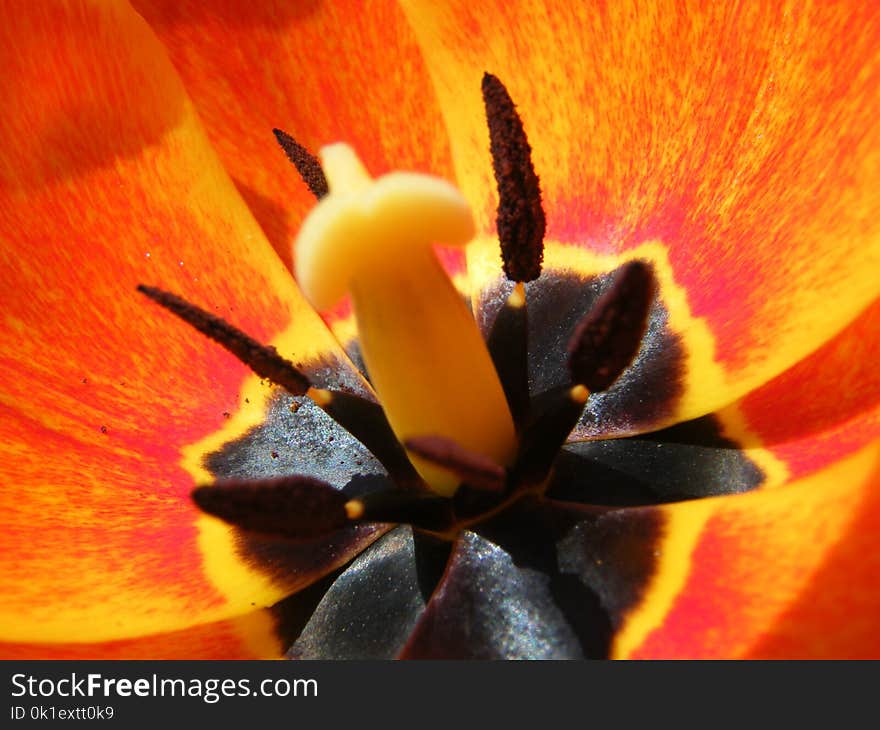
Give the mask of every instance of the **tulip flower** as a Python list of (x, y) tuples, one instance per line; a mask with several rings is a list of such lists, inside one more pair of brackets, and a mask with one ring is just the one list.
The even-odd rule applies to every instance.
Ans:
[[(3, 8), (0, 203), (2, 349), (0, 653), (4, 658), (517, 657), (843, 658), (880, 656), (880, 377), (874, 362), (880, 341), (880, 11), (865, 3), (604, 3), (330, 2), (39, 1)], [(452, 434), (414, 433), (379, 417), (369, 381), (377, 348), (363, 341), (348, 299), (317, 312), (299, 290), (292, 244), (317, 201), (272, 137), (278, 127), (312, 152), (337, 141), (352, 145), (372, 179), (400, 169), (451, 181), (473, 213), (473, 241), (439, 254), (456, 290), (465, 296), (503, 384), (528, 383), (493, 422), (505, 433), (488, 464)], [(507, 87), (537, 177), (545, 225), (540, 275), (511, 275), (493, 163), (500, 159), (487, 126), (486, 71)], [(592, 352), (577, 335), (642, 296), (645, 304), (637, 340), (614, 382), (577, 390)], [(294, 514), (287, 522), (265, 510), (233, 526), (217, 517), (216, 490), (257, 481), (275, 491), (236, 492)], [(203, 329), (222, 329), (269, 370), (253, 369), (136, 291), (140, 284), (164, 305), (198, 311)], [(561, 450), (523, 449), (554, 429), (530, 427), (522, 414), (578, 401)], [(530, 474), (547, 467), (533, 493), (508, 500), (489, 494), (503, 476)], [(434, 484), (421, 501), (375, 501), (390, 479)], [(508, 332), (528, 334), (500, 353), (491, 333), (522, 304), (527, 319)], [(470, 501), (473, 519), (444, 521), (453, 500)], [(413, 464), (383, 436), (391, 423)], [(355, 285), (354, 298), (396, 295)], [(391, 363), (389, 372), (404, 379), (413, 362)], [(331, 513), (340, 520), (324, 531), (316, 518)], [(439, 481), (426, 463), (459, 475)], [(304, 381), (277, 385), (281, 370)]]

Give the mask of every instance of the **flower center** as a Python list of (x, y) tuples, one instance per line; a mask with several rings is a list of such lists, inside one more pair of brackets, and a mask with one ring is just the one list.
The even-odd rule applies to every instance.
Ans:
[(354, 498), (320, 480), (298, 475), (259, 480), (228, 480), (194, 490), (193, 498), (203, 510), (249, 531), (307, 541), (359, 522), (406, 522), (418, 529), (447, 538), (516, 504), (532, 504), (543, 495), (557, 455), (581, 416), (590, 393), (607, 389), (633, 360), (639, 348), (655, 291), (651, 268), (638, 260), (623, 266), (614, 282), (578, 325), (568, 346), (569, 383), (532, 401), (529, 394), (527, 325), (528, 303), (524, 283), (540, 278), (545, 224), (538, 179), (532, 167), (529, 143), (510, 97), (498, 79), (486, 73), (483, 88), (499, 202), (497, 224), (504, 271), (514, 285), (484, 342), (469, 309), (434, 255), (432, 244), (463, 246), (475, 235), (469, 204), (452, 185), (430, 176), (397, 172), (372, 180), (350, 147), (340, 144), (323, 148), (321, 163), (287, 134), (275, 129), (276, 138), (320, 201), (304, 222), (295, 245), (296, 275), (304, 294), (318, 310), (330, 308), (348, 291), (351, 295), (368, 375), (382, 405), (347, 392), (320, 389), (293, 364), (218, 317), (158, 288), (139, 286), (139, 290), (233, 353), (257, 374), (300, 396), (306, 395), (363, 444), (383, 465), (395, 487)]

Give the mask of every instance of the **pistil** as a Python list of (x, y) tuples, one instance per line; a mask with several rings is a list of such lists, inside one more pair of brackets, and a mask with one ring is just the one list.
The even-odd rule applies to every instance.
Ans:
[[(504, 467), (514, 462), (517, 442), (512, 416), (492, 360), (469, 309), (434, 255), (432, 244), (466, 245), (474, 234), (472, 216), (466, 201), (453, 186), (437, 178), (411, 173), (393, 173), (372, 181), (350, 147), (336, 144), (321, 151), (322, 163), (330, 190), (305, 221), (295, 244), (296, 275), (305, 295), (321, 310), (332, 306), (344, 292), (350, 291), (359, 332), (360, 343), (368, 373), (393, 430), (402, 444), (412, 438), (435, 436), (447, 439)], [(435, 492), (448, 496), (456, 492), (461, 477), (411, 452), (410, 456), (417, 470)]]

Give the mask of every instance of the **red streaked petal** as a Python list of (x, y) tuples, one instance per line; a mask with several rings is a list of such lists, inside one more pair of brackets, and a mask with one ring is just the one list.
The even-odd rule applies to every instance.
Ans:
[(746, 448), (763, 447), (786, 465), (791, 478), (800, 478), (847, 456), (880, 437), (880, 371), (875, 360), (880, 349), (880, 298), (842, 332), (808, 357), (719, 415), (723, 420), (728, 411), (737, 411), (744, 419), (748, 433), (739, 443)]
[(282, 128), (314, 152), (327, 143), (346, 141), (353, 145), (372, 174), (377, 175), (393, 169), (415, 169), (451, 178), (452, 169), (442, 115), (412, 32), (395, 2), (278, 3), (265, 0), (222, 0), (207, 7), (195, 0), (135, 0), (134, 4), (163, 40), (197, 107), (218, 154), (284, 262), (290, 264), (292, 236), (314, 200), (274, 141), (272, 127)]
[(880, 578), (877, 537), (880, 526), (880, 445), (875, 443), (850, 457), (786, 487), (656, 508), (664, 523), (665, 535), (655, 547), (659, 566), (640, 603), (625, 617), (613, 647), (617, 657), (735, 658), (739, 657), (812, 658), (855, 658), (880, 656), (880, 595), (876, 587)]
[(180, 82), (147, 24), (125, 5), (35, 2), (6, 11), (0, 34), (0, 57), (6, 105), (0, 117), (0, 136), (11, 142), (0, 147), (0, 364), (0, 459), (3, 488), (0, 492), (0, 639), (28, 643), (104, 642), (166, 633), (203, 623), (214, 623), (273, 603), (313, 576), (292, 575), (272, 581), (258, 562), (243, 563), (234, 553), (235, 534), (200, 517), (187, 498), (194, 481), (210, 478), (200, 461), (205, 453), (262, 421), (271, 392), (226, 352), (197, 335), (134, 291), (138, 282), (161, 285), (219, 313), (296, 361), (342, 358), (319, 318), (308, 308), (208, 144)]
[[(459, 184), (479, 209), (483, 230), (492, 232), (495, 202), (479, 84), (484, 69), (501, 77), (518, 105), (530, 141), (548, 215), (548, 240), (563, 247), (584, 248), (610, 259), (600, 270), (609, 271), (647, 242), (658, 241), (666, 248), (672, 283), (686, 291), (685, 311), (699, 323), (689, 353), (697, 367), (677, 420), (693, 418), (732, 402), (800, 360), (852, 321), (878, 295), (880, 259), (880, 123), (874, 111), (880, 86), (880, 10), (862, 3), (722, 4), (709, 2), (640, 4), (631, 2), (504, 6), (461, 1), (445, 3), (404, 3), (428, 64), (449, 130)], [(483, 284), (500, 269), (492, 241), (469, 253), (469, 270)], [(548, 251), (548, 265), (598, 270), (600, 264)], [(709, 379), (701, 374), (703, 360), (720, 370)]]

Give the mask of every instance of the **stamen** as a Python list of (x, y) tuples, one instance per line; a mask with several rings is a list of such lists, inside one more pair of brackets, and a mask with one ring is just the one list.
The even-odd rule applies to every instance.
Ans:
[(329, 191), (328, 184), (321, 166), (319, 160), (295, 140), (292, 136), (277, 128), (272, 131), (289, 160), (293, 163), (304, 182), (317, 199), (324, 197)]
[(568, 346), (568, 363), (573, 382), (583, 384), (593, 392), (601, 391), (610, 387), (630, 364), (637, 353), (646, 330), (648, 314), (654, 297), (655, 285), (652, 269), (642, 261), (633, 261), (622, 267), (614, 282), (577, 326)]
[(402, 523), (433, 532), (442, 532), (450, 529), (455, 523), (451, 500), (442, 497), (426, 496), (407, 490), (390, 490), (379, 492), (374, 492), (349, 501), (344, 505), (345, 512), (354, 520), (361, 522), (392, 523)]
[(379, 404), (348, 393), (310, 388), (306, 394), (332, 418), (363, 444), (378, 460), (384, 466), (392, 479), (397, 485), (424, 488), (422, 481), (395, 435), (382, 408)]
[(137, 289), (158, 304), (174, 314), (209, 338), (221, 345), (251, 369), (257, 375), (283, 387), (294, 395), (303, 395), (309, 387), (308, 379), (289, 361), (279, 355), (274, 347), (262, 345), (248, 335), (222, 319), (190, 303), (176, 295), (153, 287), (138, 285)]
[(440, 436), (423, 436), (406, 439), (404, 446), (411, 452), (419, 457), (451, 472), (459, 477), (464, 484), (479, 490), (499, 493), (504, 490), (506, 473), (504, 469), (489, 458), (467, 449), (451, 439)]
[(258, 375), (285, 388), (294, 395), (306, 394), (333, 419), (366, 447), (384, 466), (393, 480), (401, 486), (422, 487), (423, 483), (396, 437), (380, 405), (353, 394), (310, 388), (308, 379), (287, 360), (281, 357), (273, 347), (263, 345), (223, 320), (170, 293), (140, 284), (137, 289), (228, 350)]
[(525, 486), (533, 486), (542, 484), (548, 475), (559, 451), (578, 422), (582, 414), (589, 395), (588, 389), (582, 385), (560, 389), (549, 395), (545, 409), (528, 427), (523, 434), (522, 445), (517, 462), (512, 470), (515, 480)]
[(528, 320), (524, 284), (517, 283), (497, 316), (488, 338), (487, 345), (500, 380), (517, 429), (520, 430), (528, 417), (529, 409), (528, 354), (527, 328)]
[(543, 241), (546, 223), (541, 203), (540, 185), (531, 160), (531, 150), (520, 118), (506, 89), (497, 77), (485, 72), (482, 82), (482, 91), (490, 135), (490, 148), (499, 197), (496, 221), (505, 273), (510, 280), (521, 282), (532, 281), (540, 276), (543, 253)]
[(245, 530), (268, 535), (277, 536), (296, 541), (306, 541), (322, 537), (350, 523), (345, 508), (348, 498), (345, 493), (322, 481), (305, 476), (294, 476), (260, 480), (227, 480), (218, 482), (211, 486), (198, 487), (191, 494), (197, 506), (205, 512)]

